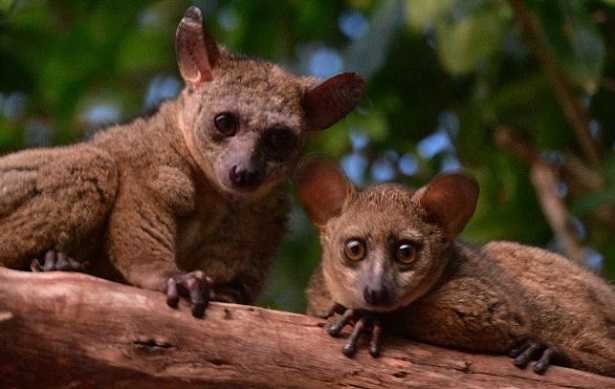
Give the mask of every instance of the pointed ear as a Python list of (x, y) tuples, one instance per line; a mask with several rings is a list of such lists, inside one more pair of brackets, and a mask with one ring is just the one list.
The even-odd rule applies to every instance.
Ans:
[(475, 210), (479, 193), (479, 187), (477, 183), (474, 179), (459, 173), (440, 175), (435, 178), (426, 186), (418, 190), (413, 196), (413, 200), (417, 205), (423, 209), (429, 222), (437, 223), (445, 232), (447, 236), (451, 239), (455, 238), (464, 228), (473, 214)]
[(347, 201), (351, 198), (354, 188), (334, 162), (327, 160), (311, 158), (301, 164), (295, 176), (295, 182), (298, 196), (312, 223), (318, 227), (324, 226), (331, 218), (339, 215)]
[(187, 84), (196, 84), (212, 80), (212, 70), (216, 63), (220, 54), (216, 43), (212, 40), (203, 26), (203, 17), (199, 8), (195, 6), (191, 6), (186, 11), (177, 28), (175, 41), (177, 62), (182, 77)]
[(325, 129), (331, 126), (343, 118), (354, 109), (362, 97), (365, 89), (365, 82), (357, 73), (344, 73), (333, 77), (308, 90), (305, 95), (302, 103), (310, 129)]

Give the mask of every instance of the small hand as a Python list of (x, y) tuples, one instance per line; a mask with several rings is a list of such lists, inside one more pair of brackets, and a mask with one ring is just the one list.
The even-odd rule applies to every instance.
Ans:
[(345, 310), (340, 319), (332, 324), (327, 328), (327, 332), (333, 337), (337, 337), (346, 325), (351, 325), (354, 327), (346, 345), (343, 347), (342, 351), (346, 356), (351, 357), (357, 352), (357, 343), (360, 336), (364, 333), (370, 335), (369, 353), (374, 357), (380, 356), (381, 340), (383, 328), (381, 320), (377, 313), (361, 310), (345, 309), (337, 303), (330, 311), (330, 316), (341, 310)]
[(192, 305), (192, 313), (194, 317), (202, 318), (210, 299), (212, 280), (204, 275), (203, 271), (196, 271), (188, 273), (179, 273), (169, 278), (166, 285), (167, 303), (170, 307), (177, 308), (180, 297), (188, 298)]
[(536, 342), (527, 341), (510, 351), (510, 356), (514, 358), (513, 362), (516, 367), (525, 368), (531, 360), (536, 359), (537, 356), (540, 356), (537, 361), (533, 365), (534, 372), (538, 374), (544, 374), (547, 370), (551, 363), (553, 358), (559, 357), (563, 356), (555, 349)]
[(32, 272), (50, 272), (52, 271), (81, 272), (85, 271), (89, 264), (88, 262), (80, 262), (70, 257), (63, 252), (52, 250), (45, 252), (42, 262), (38, 259), (32, 260), (30, 267)]

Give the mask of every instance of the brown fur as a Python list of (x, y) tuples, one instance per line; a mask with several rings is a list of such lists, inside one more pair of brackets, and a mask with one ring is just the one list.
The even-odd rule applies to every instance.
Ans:
[[(524, 340), (532, 340), (553, 348), (566, 358), (559, 363), (615, 377), (615, 291), (606, 282), (562, 256), (541, 249), (508, 242), (493, 242), (481, 247), (473, 247), (453, 239), (472, 214), (476, 200), (471, 181), (458, 175), (440, 177), (416, 193), (400, 186), (388, 184), (371, 187), (362, 192), (355, 191), (339, 172), (337, 183), (330, 179), (325, 186), (319, 186), (318, 173), (331, 178), (334, 167), (316, 163), (309, 167), (311, 179), (298, 181), (300, 197), (309, 212), (312, 206), (326, 207), (313, 197), (329, 193), (348, 193), (341, 204), (327, 204), (328, 210), (335, 210), (327, 220), (314, 220), (319, 227), (322, 247), (322, 261), (313, 276), (307, 292), (309, 313), (321, 316), (336, 302), (348, 308), (386, 312), (391, 319), (389, 323), (402, 333), (420, 341), (479, 352), (507, 353), (515, 345)], [(381, 277), (386, 278), (394, 296), (390, 303), (383, 306), (372, 306), (365, 301), (361, 292), (375, 271), (374, 263), (380, 263)], [(389, 249), (392, 241), (408, 238), (418, 243), (417, 258), (405, 272), (395, 262)], [(368, 254), (360, 263), (350, 263), (343, 257), (343, 245), (348, 239), (359, 237), (367, 242)], [(467, 214), (460, 223), (458, 214)], [(439, 193), (432, 197), (429, 191)], [(456, 232), (449, 238), (449, 231)]]
[[(139, 287), (165, 291), (168, 277), (182, 271), (202, 270), (214, 281), (216, 299), (252, 303), (262, 288), (275, 250), (284, 234), (288, 204), (285, 192), (287, 180), (301, 154), (304, 142), (315, 120), (329, 125), (340, 119), (357, 104), (363, 89), (363, 81), (355, 75), (343, 75), (333, 78), (334, 84), (323, 89), (313, 78), (295, 76), (270, 63), (235, 56), (212, 42), (203, 29), (200, 11), (191, 6), (178, 28), (177, 40), (178, 62), (186, 86), (177, 99), (163, 104), (154, 116), (104, 130), (88, 142), (62, 148), (23, 151), (0, 159), (0, 264), (15, 268), (26, 268), (32, 259), (49, 250), (63, 251), (76, 258), (92, 262), (94, 274), (125, 281)], [(257, 187), (249, 190), (237, 189), (228, 177), (232, 166), (259, 165), (264, 177)], [(269, 130), (285, 128), (298, 139), (282, 158), (272, 158), (264, 140)], [(228, 111), (239, 117), (236, 135), (224, 137), (216, 128), (214, 117)], [(304, 102), (314, 89), (320, 95), (341, 93), (345, 97), (336, 108), (310, 101), (310, 115), (304, 108)]]

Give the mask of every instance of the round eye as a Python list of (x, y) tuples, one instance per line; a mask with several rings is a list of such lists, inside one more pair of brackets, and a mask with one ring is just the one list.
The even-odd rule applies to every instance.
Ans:
[(281, 128), (279, 129), (271, 129), (267, 131), (264, 141), (266, 149), (273, 159), (283, 159), (291, 153), (295, 149), (297, 142), (297, 136), (289, 129)]
[(239, 126), (238, 119), (234, 114), (228, 112), (224, 112), (219, 114), (215, 116), (214, 121), (215, 126), (218, 131), (222, 134), (227, 137), (233, 136), (237, 131)]
[(348, 260), (353, 261), (360, 261), (365, 257), (366, 253), (366, 249), (365, 244), (362, 240), (356, 239), (349, 239), (345, 244), (344, 250), (344, 254)]
[(416, 250), (414, 245), (410, 242), (406, 241), (401, 241), (397, 247), (396, 252), (396, 260), (403, 264), (410, 264), (415, 260), (416, 256)]

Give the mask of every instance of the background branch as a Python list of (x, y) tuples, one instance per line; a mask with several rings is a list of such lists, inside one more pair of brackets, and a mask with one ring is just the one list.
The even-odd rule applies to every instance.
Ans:
[(580, 264), (584, 264), (584, 253), (582, 248), (577, 240), (575, 231), (569, 222), (570, 216), (566, 207), (562, 199), (557, 192), (558, 190), (559, 180), (554, 171), (550, 166), (543, 162), (537, 162), (530, 167), (530, 178), (536, 190), (538, 199), (549, 224), (554, 232), (558, 242), (566, 256)]
[(578, 241), (574, 229), (570, 223), (570, 216), (563, 199), (558, 195), (559, 169), (545, 162), (531, 145), (519, 138), (512, 129), (505, 127), (496, 128), (495, 136), (496, 144), (507, 151), (511, 152), (520, 159), (529, 164), (530, 168), (530, 178), (544, 214), (553, 232), (565, 255), (578, 263), (583, 264), (584, 256), (583, 250)]
[(554, 90), (557, 99), (562, 108), (563, 112), (571, 127), (575, 130), (576, 136), (586, 158), (592, 166), (597, 166), (601, 163), (597, 144), (593, 139), (589, 131), (589, 123), (588, 114), (574, 94), (573, 89), (568, 79), (558, 65), (548, 45), (545, 34), (535, 17), (527, 7), (524, 0), (508, 0), (515, 13), (515, 16), (522, 27), (528, 42), (534, 54), (542, 66), (546, 75)]
[(167, 307), (161, 294), (121, 285), (79, 274), (59, 273), (33, 274), (0, 268), (0, 375), (3, 387), (182, 387), (247, 387), (270, 388), (294, 387), (315, 388), (339, 387), (370, 388), (416, 387), (465, 388), (521, 387), (526, 388), (598, 388), (615, 387), (614, 379), (554, 366), (544, 377), (515, 368), (508, 357), (467, 354), (414, 343), (407, 340), (387, 340), (384, 355), (375, 360), (365, 352), (360, 352), (355, 359), (349, 359), (341, 354), (342, 341), (325, 335), (322, 320), (301, 315), (252, 307), (213, 303), (204, 320), (193, 319), (186, 306), (174, 311)]

